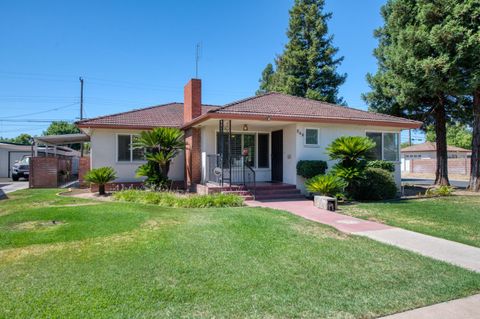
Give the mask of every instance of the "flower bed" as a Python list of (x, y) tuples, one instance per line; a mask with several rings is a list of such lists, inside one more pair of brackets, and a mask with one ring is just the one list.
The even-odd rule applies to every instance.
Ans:
[(181, 194), (173, 192), (162, 192), (135, 190), (125, 190), (114, 193), (113, 196), (114, 200), (147, 204), (153, 204), (165, 207), (192, 208), (224, 207), (239, 207), (244, 205), (244, 200), (240, 196), (229, 194), (213, 194), (209, 195), (187, 194)]

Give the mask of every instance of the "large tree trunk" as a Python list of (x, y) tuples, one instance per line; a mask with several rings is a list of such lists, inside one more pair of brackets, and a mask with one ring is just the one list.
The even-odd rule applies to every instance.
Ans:
[(472, 146), (471, 169), (469, 186), (469, 190), (477, 192), (480, 191), (480, 87), (474, 92), (473, 105), (473, 119)]
[(435, 109), (435, 120), (436, 142), (436, 155), (437, 159), (435, 184), (441, 186), (446, 185), (450, 185), (448, 177), (448, 162), (447, 145), (446, 122), (446, 114), (445, 110), (444, 101), (441, 97), (439, 105)]

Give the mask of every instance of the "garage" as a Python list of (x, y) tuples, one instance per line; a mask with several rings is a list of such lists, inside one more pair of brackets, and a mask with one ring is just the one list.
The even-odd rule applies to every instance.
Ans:
[(12, 143), (0, 142), (0, 178), (11, 178), (11, 168), (15, 162), (21, 159), (25, 156), (29, 156), (33, 153), (30, 145), (26, 145), (16, 144)]

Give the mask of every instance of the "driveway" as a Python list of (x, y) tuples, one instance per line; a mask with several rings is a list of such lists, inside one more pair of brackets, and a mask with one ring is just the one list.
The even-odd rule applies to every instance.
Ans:
[(14, 182), (9, 178), (0, 178), (0, 199), (5, 196), (5, 194), (19, 190), (28, 188), (29, 185), (28, 181), (23, 181), (25, 180)]
[[(433, 185), (434, 183), (434, 179), (414, 178), (402, 178), (402, 184), (408, 184), (427, 185)], [(450, 184), (453, 186), (461, 188), (465, 188), (469, 185), (467, 181), (460, 181), (450, 180)]]

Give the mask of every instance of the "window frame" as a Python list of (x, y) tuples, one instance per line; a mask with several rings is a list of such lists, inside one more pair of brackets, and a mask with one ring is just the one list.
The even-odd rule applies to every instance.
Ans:
[[(255, 135), (255, 155), (254, 162), (255, 164), (253, 168), (260, 171), (263, 170), (271, 170), (271, 152), (270, 154), (271, 146), (271, 132), (265, 131), (248, 131), (232, 130), (231, 133), (241, 135), (241, 148), (243, 152), (244, 146), (244, 135)], [(268, 167), (264, 167), (258, 168), (258, 156), (259, 155), (258, 148), (258, 134), (264, 134), (268, 135), (268, 148), (267, 152), (268, 156)], [(218, 149), (218, 135), (221, 131), (217, 130), (215, 132), (215, 154), (218, 154), (219, 150)], [(222, 132), (227, 135), (230, 133), (227, 131)]]
[[(140, 136), (140, 134), (130, 133), (116, 133), (115, 141), (116, 155), (115, 162), (118, 164), (139, 163), (145, 163), (147, 159), (139, 160), (134, 160), (133, 157), (133, 149), (132, 145), (133, 137), (136, 136)], [(130, 153), (129, 160), (119, 160), (119, 136), (129, 136), (130, 138), (129, 149)]]
[[(320, 130), (319, 128), (311, 127), (305, 127), (304, 130), (304, 136), (303, 141), (304, 143), (304, 147), (319, 147), (320, 145)], [(308, 144), (307, 141), (307, 130), (315, 130), (317, 133), (317, 143), (315, 144)]]
[[(381, 148), (381, 153), (382, 157), (381, 160), (390, 162), (395, 163), (400, 162), (401, 158), (401, 145), (400, 141), (401, 135), (400, 137), (401, 132), (391, 131), (384, 131), (370, 130), (366, 130), (365, 132), (365, 136), (368, 137), (367, 134), (370, 133), (381, 133), (382, 137), (381, 139), (382, 143)], [(397, 159), (395, 160), (385, 160), (385, 150), (384, 146), (385, 142), (385, 134), (396, 134), (398, 143), (397, 148)]]

